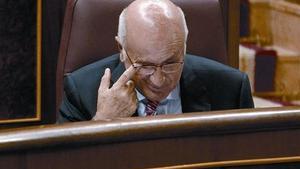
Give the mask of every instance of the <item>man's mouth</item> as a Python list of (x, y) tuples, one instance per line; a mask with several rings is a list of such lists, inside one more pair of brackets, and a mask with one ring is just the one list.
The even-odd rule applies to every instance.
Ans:
[(156, 92), (161, 92), (163, 89), (163, 87), (158, 87), (151, 85), (148, 86), (148, 87), (151, 91)]

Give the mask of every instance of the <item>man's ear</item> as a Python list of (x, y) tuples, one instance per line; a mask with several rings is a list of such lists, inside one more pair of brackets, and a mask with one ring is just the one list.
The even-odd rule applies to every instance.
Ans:
[(125, 58), (122, 51), (120, 51), (120, 56), (119, 54), (120, 58), (120, 61), (123, 62), (125, 61)]
[(115, 36), (115, 39), (118, 45), (121, 46), (122, 46), (122, 45), (118, 36)]
[(120, 58), (120, 61), (123, 62), (125, 61), (125, 58), (122, 51), (123, 51), (122, 48), (123, 50), (122, 44), (121, 46), (120, 40), (118, 36), (115, 36), (115, 39), (119, 49), (120, 55), (119, 54)]

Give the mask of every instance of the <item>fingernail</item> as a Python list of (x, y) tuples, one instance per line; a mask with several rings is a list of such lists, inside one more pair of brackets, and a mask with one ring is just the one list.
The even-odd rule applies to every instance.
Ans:
[(134, 82), (131, 80), (130, 80), (126, 83), (129, 87), (130, 86), (134, 85)]

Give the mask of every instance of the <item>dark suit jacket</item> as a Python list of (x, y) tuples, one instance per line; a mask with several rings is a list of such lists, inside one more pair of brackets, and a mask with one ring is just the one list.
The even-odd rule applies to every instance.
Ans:
[[(190, 55), (186, 55), (185, 58), (183, 72), (180, 81), (180, 89), (183, 112), (195, 112), (215, 110), (246, 108), (253, 108), (253, 102), (250, 87), (247, 75), (235, 69), (214, 61), (202, 57)], [(119, 60), (119, 55), (117, 54), (83, 67), (65, 76), (64, 83), (64, 96), (60, 111), (59, 121), (74, 121), (89, 120), (95, 115), (97, 102), (97, 93), (101, 78), (106, 67), (110, 68), (112, 72), (112, 84), (118, 79), (125, 69), (123, 64)]]

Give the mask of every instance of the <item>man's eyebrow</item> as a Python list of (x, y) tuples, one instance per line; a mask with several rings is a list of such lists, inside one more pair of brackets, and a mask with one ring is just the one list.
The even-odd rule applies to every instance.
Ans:
[[(161, 65), (175, 63), (173, 62), (178, 62), (180, 61), (173, 59), (175, 58), (169, 58), (163, 62), (162, 63)], [(151, 66), (158, 65), (150, 62), (137, 62), (139, 61), (135, 62), (146, 66), (147, 64), (147, 66)]]
[(144, 65), (150, 65), (148, 66), (156, 65), (156, 64), (149, 62), (144, 62), (146, 61), (142, 62), (138, 61), (135, 63), (138, 63)]
[(177, 62), (178, 61), (177, 58), (173, 58), (175, 57), (182, 53), (179, 49), (178, 51), (177, 51), (173, 54), (168, 57), (168, 59), (166, 59), (163, 63)]
[[(169, 55), (167, 59), (162, 62), (162, 64), (166, 64), (174, 62), (178, 62), (180, 60), (176, 60), (178, 59), (173, 57), (176, 56), (177, 56), (183, 52), (180, 50), (177, 51), (173, 53), (174, 54)], [(134, 56), (137, 58), (135, 62), (136, 63), (138, 63), (144, 65), (156, 65), (156, 64), (149, 62), (141, 60), (140, 59), (139, 55)]]

